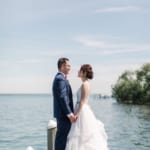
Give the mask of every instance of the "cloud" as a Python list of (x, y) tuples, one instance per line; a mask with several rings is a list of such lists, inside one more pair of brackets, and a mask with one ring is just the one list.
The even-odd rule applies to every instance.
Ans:
[(145, 11), (142, 7), (130, 6), (124, 6), (122, 7), (116, 7), (102, 8), (95, 10), (95, 13), (131, 13), (140, 12), (144, 12)]
[(118, 48), (118, 45), (107, 43), (107, 41), (102, 40), (98, 40), (90, 38), (91, 37), (79, 36), (81, 37), (77, 37), (76, 40), (81, 44), (87, 47), (103, 48)]
[(101, 54), (110, 54), (125, 53), (140, 52), (145, 51), (149, 51), (150, 49), (150, 44), (143, 44), (137, 43), (139, 44), (131, 43), (133, 44), (125, 43), (118, 43), (121, 41), (117, 42), (119, 41), (114, 42), (113, 40), (111, 41), (104, 39), (106, 40), (102, 39), (98, 40), (93, 38), (82, 36), (80, 36), (75, 39), (75, 40), (85, 47), (93, 48), (101, 50)]

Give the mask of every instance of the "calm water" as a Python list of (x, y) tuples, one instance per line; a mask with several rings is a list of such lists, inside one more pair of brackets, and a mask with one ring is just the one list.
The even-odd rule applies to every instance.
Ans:
[[(26, 150), (27, 146), (31, 145), (35, 150), (47, 150), (47, 126), (48, 122), (52, 117), (52, 100), (51, 96), (47, 95), (0, 95), (0, 150)], [(150, 106), (125, 105), (116, 103), (114, 99), (108, 99), (102, 100), (94, 99), (91, 97), (89, 101), (91, 107), (98, 118), (105, 124), (105, 128), (108, 135), (108, 142), (110, 150), (150, 150)]]

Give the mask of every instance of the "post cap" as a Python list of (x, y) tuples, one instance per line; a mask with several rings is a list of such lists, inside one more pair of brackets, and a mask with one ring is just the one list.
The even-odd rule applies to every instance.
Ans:
[(57, 125), (56, 121), (54, 120), (49, 120), (48, 127), (48, 129), (55, 128)]
[(35, 150), (30, 146), (28, 146), (26, 150)]

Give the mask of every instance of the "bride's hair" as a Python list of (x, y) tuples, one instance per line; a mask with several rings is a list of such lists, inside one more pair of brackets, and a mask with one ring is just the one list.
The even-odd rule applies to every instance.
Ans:
[(86, 74), (86, 78), (89, 79), (93, 79), (93, 75), (94, 77), (93, 73), (94, 75), (92, 67), (90, 64), (83, 64), (80, 69), (80, 71), (81, 71)]

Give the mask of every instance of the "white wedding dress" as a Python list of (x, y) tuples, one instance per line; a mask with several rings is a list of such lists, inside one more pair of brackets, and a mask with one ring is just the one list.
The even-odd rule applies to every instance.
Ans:
[[(76, 122), (72, 124), (70, 131), (67, 138), (66, 149), (64, 150), (108, 150), (107, 141), (107, 136), (104, 128), (104, 124), (101, 121), (97, 120), (89, 105), (88, 104), (88, 100), (87, 103), (83, 105), (82, 109)], [(77, 92), (77, 102), (75, 108), (75, 112), (77, 111), (81, 97), (81, 88), (79, 88), (79, 90)]]

